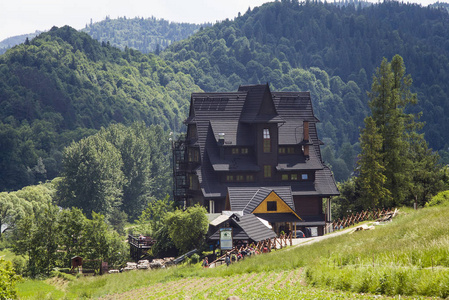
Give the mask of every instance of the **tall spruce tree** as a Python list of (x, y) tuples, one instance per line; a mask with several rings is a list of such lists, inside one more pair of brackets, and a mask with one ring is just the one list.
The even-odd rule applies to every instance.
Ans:
[[(362, 152), (360, 156), (360, 175), (358, 179), (363, 197), (363, 201), (368, 201), (367, 197), (375, 197), (369, 203), (374, 204), (379, 199), (378, 205), (384, 207), (390, 207), (398, 205), (411, 204), (412, 195), (423, 194), (419, 175), (431, 170), (432, 176), (437, 176), (437, 165), (435, 157), (426, 159), (426, 164), (418, 163), (417, 158), (423, 161), (424, 157), (435, 156), (428, 150), (424, 137), (416, 132), (422, 128), (422, 123), (418, 122), (419, 115), (410, 114), (406, 113), (406, 108), (417, 103), (417, 96), (410, 91), (412, 83), (411, 75), (405, 75), (405, 66), (401, 56), (395, 55), (390, 63), (384, 58), (373, 79), (372, 90), (368, 94), (370, 98), (369, 105), (371, 109), (372, 117), (368, 117), (365, 121), (366, 127), (361, 136), (361, 142)], [(375, 179), (384, 180), (385, 184), (381, 186)]]
[(360, 190), (360, 203), (364, 209), (372, 209), (390, 202), (391, 193), (385, 186), (386, 179), (385, 172), (385, 168), (382, 163), (384, 154), (381, 152), (382, 144), (382, 137), (372, 117), (367, 117), (365, 120), (365, 129), (363, 129), (360, 138), (361, 148), (361, 152), (358, 163), (359, 169), (359, 175), (357, 178), (356, 183)]

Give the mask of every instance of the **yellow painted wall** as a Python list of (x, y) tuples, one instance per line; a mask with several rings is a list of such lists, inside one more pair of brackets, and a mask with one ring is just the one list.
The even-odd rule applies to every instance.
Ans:
[[(252, 213), (291, 213), (293, 212), (296, 216), (296, 214), (273, 190), (255, 209)], [(277, 211), (267, 211), (267, 202), (269, 201), (276, 201), (277, 203)]]

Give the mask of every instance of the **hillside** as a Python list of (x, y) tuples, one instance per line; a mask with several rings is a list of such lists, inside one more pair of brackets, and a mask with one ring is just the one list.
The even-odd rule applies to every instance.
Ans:
[(0, 54), (4, 53), (9, 49), (19, 44), (24, 43), (27, 38), (30, 40), (38, 35), (43, 32), (37, 31), (34, 33), (26, 34), (10, 37), (0, 41)]
[[(448, 164), (449, 128), (445, 116), (449, 114), (449, 89), (448, 83), (449, 58), (448, 10), (390, 1), (364, 7), (350, 3), (344, 6), (310, 2), (278, 1), (257, 7), (232, 20), (226, 20), (209, 27), (198, 27), (153, 19), (108, 19), (86, 27), (99, 37), (114, 40), (126, 50), (121, 50), (106, 42), (95, 41), (86, 34), (68, 27), (56, 28), (10, 50), (0, 56), (0, 134), (5, 143), (0, 150), (0, 164), (5, 170), (0, 177), (0, 190), (12, 190), (46, 179), (54, 178), (60, 171), (61, 153), (64, 146), (114, 122), (127, 124), (141, 120), (148, 124), (160, 124), (177, 132), (183, 131), (182, 120), (186, 117), (191, 91), (235, 91), (239, 85), (269, 82), (272, 91), (311, 91), (316, 116), (322, 121), (318, 125), (319, 135), (324, 144), (322, 151), (324, 160), (331, 165), (337, 181), (344, 181), (352, 173), (359, 148), (359, 130), (368, 111), (366, 91), (370, 90), (372, 76), (384, 55), (389, 59), (397, 53), (403, 56), (407, 70), (414, 80), (412, 90), (418, 93), (418, 105), (408, 109), (412, 112), (423, 112), (422, 119), (426, 124), (423, 131), (430, 146), (439, 151)], [(150, 38), (141, 40), (137, 37), (144, 31), (159, 41), (184, 37), (198, 29), (196, 33), (186, 39), (172, 44), (159, 55), (141, 53), (131, 48), (150, 44)], [(127, 36), (131, 45), (123, 39)]]
[(93, 134), (96, 130), (116, 122), (127, 124), (137, 121), (143, 121), (147, 124), (159, 124), (165, 129), (171, 128), (179, 131), (183, 118), (188, 110), (190, 94), (200, 90), (189, 75), (174, 71), (169, 65), (155, 55), (145, 55), (131, 49), (124, 51), (94, 40), (85, 33), (81, 33), (70, 27), (56, 28), (44, 33), (27, 43), (16, 46), (0, 57), (0, 138), (2, 142), (0, 149), (0, 163), (2, 170), (0, 177), (0, 190), (13, 190), (42, 180), (54, 178), (60, 172), (61, 154), (62, 149), (74, 140)]
[(109, 299), (144, 298), (157, 299), (172, 297), (203, 299), (207, 298), (224, 299), (230, 295), (235, 295), (245, 299), (253, 299), (263, 297), (281, 299), (343, 299), (379, 299), (378, 295), (416, 298), (416, 296), (439, 297), (449, 297), (449, 288), (447, 284), (449, 276), (449, 246), (447, 236), (449, 225), (445, 220), (449, 217), (449, 207), (438, 206), (417, 211), (400, 209), (400, 215), (390, 223), (378, 226), (373, 230), (342, 235), (309, 245), (277, 251), (271, 253), (248, 258), (239, 263), (210, 269), (201, 269), (199, 265), (180, 267), (154, 271), (141, 271), (97, 277), (77, 279), (65, 286), (65, 295), (72, 297), (105, 297)]
[[(431, 147), (436, 150), (447, 149), (449, 137), (449, 125), (444, 116), (449, 115), (449, 88), (448, 83), (449, 57), (449, 15), (447, 10), (389, 1), (364, 7), (351, 4), (344, 6), (308, 1), (301, 3), (294, 1), (275, 1), (250, 10), (233, 21), (224, 21), (202, 31), (183, 41), (173, 44), (162, 56), (176, 65), (181, 62), (187, 62), (203, 72), (191, 73), (198, 85), (205, 91), (234, 90), (240, 84), (259, 82), (269, 82), (278, 90), (311, 90), (318, 118), (322, 121), (321, 136), (328, 146), (331, 139), (336, 157), (343, 157), (342, 146), (346, 141), (357, 152), (358, 132), (367, 109), (366, 91), (370, 90), (372, 76), (384, 56), (389, 60), (396, 54), (402, 55), (408, 72), (413, 78), (413, 90), (418, 93), (419, 103), (410, 111), (423, 112), (422, 121), (427, 122), (424, 131)], [(334, 96), (325, 95), (307, 85), (311, 78), (296, 75), (303, 69), (310, 71)], [(349, 82), (352, 93), (345, 93), (348, 88), (341, 88), (340, 82)], [(324, 155), (326, 159), (332, 161), (332, 157)]]
[[(155, 17), (147, 18), (130, 18), (122, 17), (115, 19), (107, 17), (102, 21), (88, 24), (79, 31), (85, 32), (95, 39), (101, 42), (109, 42), (112, 46), (120, 48), (122, 51), (126, 47), (135, 49), (143, 53), (158, 52), (172, 43), (186, 38), (193, 34), (201, 28), (211, 26), (211, 24), (196, 24), (172, 22), (162, 19), (156, 19)], [(5, 53), (8, 49), (25, 42), (26, 38), (30, 40), (39, 35), (43, 31), (37, 31), (33, 33), (10, 37), (0, 41), (0, 54)]]
[(170, 45), (171, 43), (188, 38), (202, 27), (207, 27), (211, 24), (195, 24), (171, 22), (163, 19), (156, 19), (155, 17), (147, 18), (129, 18), (123, 17), (116, 19), (111, 19), (107, 16), (106, 19), (100, 22), (91, 23), (81, 30), (100, 42), (108, 42), (113, 46), (117, 47), (123, 50), (127, 47), (137, 50), (143, 53), (158, 52)]

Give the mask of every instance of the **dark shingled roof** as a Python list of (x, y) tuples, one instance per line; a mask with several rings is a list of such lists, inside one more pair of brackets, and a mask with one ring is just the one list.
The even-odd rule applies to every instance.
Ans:
[[(234, 214), (229, 218), (231, 225), (233, 229), (233, 240), (249, 240), (257, 242), (273, 238), (277, 236), (275, 232), (264, 225), (255, 215), (251, 214), (240, 216)], [(208, 238), (211, 240), (219, 240), (219, 229)]]
[(291, 190), (290, 186), (264, 187), (249, 187), (228, 187), (228, 191), (229, 199), (232, 211), (243, 211), (244, 214), (248, 214), (252, 213), (257, 206), (273, 191), (295, 212), (295, 208)]
[(304, 170), (318, 170), (323, 169), (323, 164), (319, 161), (315, 151), (312, 151), (310, 154), (308, 159), (302, 156), (296, 155), (297, 156), (289, 155), (278, 155), (278, 164), (275, 168), (279, 171)]
[(219, 179), (219, 173), (232, 171), (241, 172), (258, 172), (261, 168), (257, 165), (255, 156), (250, 155), (229, 157), (220, 155), (220, 148), (218, 144), (219, 134), (224, 133), (224, 148), (233, 146), (250, 147), (255, 144), (255, 137), (251, 128), (252, 124), (260, 122), (278, 122), (279, 134), (279, 145), (303, 145), (303, 121), (309, 121), (309, 158), (299, 155), (279, 155), (276, 170), (283, 171), (315, 170), (315, 182), (277, 182), (269, 183), (275, 186), (291, 186), (291, 195), (321, 195), (325, 197), (339, 194), (330, 170), (323, 164), (319, 147), (322, 143), (317, 137), (316, 122), (320, 121), (314, 116), (310, 92), (271, 92), (268, 84), (240, 86), (237, 92), (219, 93), (192, 93), (189, 119), (185, 120), (187, 124), (195, 124), (197, 129), (197, 136), (193, 145), (199, 147), (200, 151), (201, 167), (196, 171), (204, 197), (225, 197), (227, 193), (227, 187), (237, 187), (260, 188), (261, 184), (256, 182), (239, 182), (221, 183)]

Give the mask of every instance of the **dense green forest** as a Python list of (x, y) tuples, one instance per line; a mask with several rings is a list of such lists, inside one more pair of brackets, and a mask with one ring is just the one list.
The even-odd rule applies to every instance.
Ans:
[[(0, 147), (0, 165), (4, 171), (0, 177), (0, 190), (13, 190), (57, 176), (62, 169), (62, 150), (72, 142), (91, 135), (112, 123), (130, 124), (135, 121), (143, 121), (147, 125), (160, 124), (164, 130), (183, 131), (182, 122), (187, 112), (191, 91), (235, 91), (240, 84), (269, 82), (273, 90), (311, 91), (315, 113), (321, 121), (319, 128), (320, 137), (324, 142), (323, 159), (330, 164), (338, 181), (347, 179), (354, 169), (356, 156), (360, 151), (359, 130), (369, 112), (367, 92), (370, 88), (372, 76), (383, 57), (390, 59), (397, 53), (402, 56), (413, 79), (412, 91), (417, 93), (418, 103), (406, 113), (423, 112), (421, 120), (425, 122), (423, 131), (430, 147), (440, 151), (443, 161), (448, 162), (449, 125), (445, 117), (449, 112), (448, 94), (449, 44), (448, 14), (446, 8), (434, 8), (391, 1), (367, 6), (363, 3), (339, 5), (325, 3), (288, 1), (284, 0), (268, 3), (210, 27), (202, 27), (189, 38), (172, 44), (158, 55), (143, 53), (132, 48), (142, 46), (131, 32), (148, 31), (150, 35), (162, 35), (159, 41), (188, 35), (188, 27), (162, 20), (140, 18), (109, 20), (87, 26), (92, 35), (110, 40), (98, 41), (69, 27), (55, 28), (9, 50), (0, 57), (0, 138), (4, 141)], [(114, 47), (114, 41), (124, 47), (124, 51)], [(148, 26), (152, 22), (157, 29)]]
[[(157, 53), (172, 43), (186, 38), (193, 34), (201, 28), (211, 26), (209, 23), (197, 24), (171, 22), (163, 19), (158, 19), (154, 17), (148, 18), (133, 18), (121, 17), (116, 19), (112, 19), (107, 16), (103, 21), (87, 24), (81, 31), (89, 34), (90, 36), (99, 41), (109, 42), (110, 44), (123, 50), (127, 47), (135, 49), (143, 53), (155, 52)], [(35, 33), (25, 34), (7, 38), (0, 42), (0, 54), (4, 53), (9, 49), (24, 42), (27, 39), (31, 40), (43, 31), (36, 31)]]
[(168, 46), (173, 42), (185, 39), (196, 32), (202, 27), (207, 27), (211, 24), (196, 24), (171, 22), (163, 19), (158, 19), (154, 17), (148, 18), (129, 18), (123, 17), (116, 19), (111, 19), (107, 17), (104, 21), (88, 24), (82, 31), (87, 33), (95, 39), (101, 42), (108, 42), (112, 45), (124, 50), (126, 47), (135, 49), (143, 53), (155, 52), (157, 53)]
[[(448, 148), (449, 126), (445, 116), (449, 114), (448, 94), (449, 46), (449, 17), (447, 10), (389, 1), (364, 7), (351, 4), (342, 7), (326, 3), (287, 1), (267, 3), (248, 11), (234, 20), (221, 22), (169, 47), (162, 55), (165, 59), (173, 62), (174, 68), (184, 62), (190, 63), (203, 72), (191, 73), (198, 85), (206, 91), (233, 90), (240, 84), (259, 82), (268, 82), (279, 90), (308, 90), (312, 92), (315, 110), (322, 123), (320, 129), (322, 137), (327, 145), (333, 148), (325, 151), (325, 158), (332, 163), (336, 157), (345, 157), (348, 143), (356, 150), (359, 128), (367, 111), (367, 92), (370, 88), (371, 77), (383, 57), (390, 59), (396, 54), (402, 55), (407, 65), (407, 71), (414, 79), (413, 87), (419, 100), (412, 112), (423, 112), (422, 120), (426, 123), (424, 131), (431, 147), (437, 150)], [(320, 87), (329, 88), (330, 95), (310, 86), (311, 77), (297, 76), (306, 69), (320, 82)]]
[(169, 64), (153, 54), (145, 55), (131, 49), (124, 51), (94, 40), (85, 33), (81, 33), (69, 27), (54, 28), (30, 41), (12, 48), (0, 57), (0, 150), (0, 166), (2, 170), (0, 177), (0, 190), (12, 190), (53, 178), (61, 171), (62, 150), (72, 142), (93, 134), (102, 127), (106, 127), (111, 123), (119, 123), (130, 124), (136, 121), (143, 121), (147, 125), (160, 124), (164, 130), (173, 129), (179, 131), (184, 117), (188, 109), (190, 94), (200, 90), (190, 75), (173, 71)]

